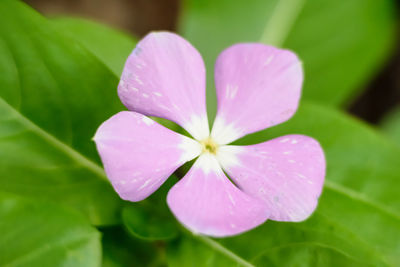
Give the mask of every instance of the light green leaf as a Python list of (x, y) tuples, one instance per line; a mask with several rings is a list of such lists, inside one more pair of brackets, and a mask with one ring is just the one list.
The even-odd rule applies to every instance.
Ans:
[[(279, 266), (287, 266), (293, 263), (308, 265), (341, 266), (398, 266), (400, 261), (400, 200), (397, 187), (400, 170), (400, 149), (392, 144), (366, 125), (339, 112), (317, 105), (304, 103), (293, 119), (283, 124), (249, 136), (237, 142), (239, 144), (257, 143), (287, 134), (304, 134), (314, 137), (320, 141), (325, 151), (328, 165), (327, 176), (323, 193), (316, 211), (310, 219), (302, 223), (268, 222), (249, 232), (235, 237), (216, 240), (205, 237), (194, 236), (190, 238), (207, 245), (196, 245), (196, 253), (210, 255), (202, 258), (196, 258), (197, 266), (207, 266), (208, 260), (212, 261), (216, 253), (230, 258), (241, 266), (249, 265), (264, 266), (277, 264), (277, 258), (284, 254), (285, 258), (280, 258)], [(183, 253), (195, 245), (171, 245), (171, 249), (175, 250), (172, 255)], [(303, 249), (291, 249), (297, 246)]]
[(53, 24), (60, 29), (63, 33), (68, 35), (80, 43), (95, 55), (119, 77), (122, 71), (122, 69), (128, 56), (132, 51), (136, 44), (137, 40), (132, 36), (111, 28), (105, 25), (85, 19), (81, 18), (62, 17), (62, 18), (53, 19)]
[(45, 19), (21, 2), (10, 0), (2, 0), (0, 4), (0, 82), (0, 159), (0, 191), (10, 192), (34, 198), (44, 198), (76, 208), (89, 217), (93, 224), (114, 224), (118, 219), (120, 200), (107, 181), (100, 165), (96, 163), (98, 159), (94, 144), (91, 139), (96, 129), (103, 121), (122, 108), (115, 89), (118, 81), (109, 69), (75, 41), (62, 35)]
[(57, 205), (45, 202), (32, 202), (28, 200), (6, 194), (0, 194), (0, 227), (1, 231), (0, 240), (0, 266), (7, 267), (45, 267), (49, 266), (92, 267), (100, 266), (101, 258), (101, 253), (100, 234), (96, 229), (90, 226), (89, 222), (79, 214), (66, 209)]
[(180, 23), (180, 32), (199, 49), (205, 59), (208, 73), (208, 85), (207, 98), (210, 111), (214, 116), (216, 100), (212, 75), (214, 63), (218, 54), (227, 47), (237, 42), (261, 42), (294, 50), (303, 62), (305, 70), (304, 96), (307, 99), (331, 105), (339, 105), (350, 100), (378, 68), (386, 57), (393, 44), (396, 22), (394, 2), (390, 0), (377, 1), (373, 0), (274, 0), (270, 1), (260, 0), (248, 1), (240, 0), (236, 1), (224, 0), (219, 1), (207, 0), (186, 0)]
[(396, 107), (391, 111), (385, 117), (381, 123), (381, 128), (384, 133), (391, 138), (392, 138), (392, 140), (398, 144), (400, 144), (400, 107)]

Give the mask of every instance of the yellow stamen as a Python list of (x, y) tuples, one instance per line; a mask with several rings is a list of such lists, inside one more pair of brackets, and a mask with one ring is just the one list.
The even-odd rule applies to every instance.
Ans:
[(202, 152), (205, 153), (205, 152), (216, 155), (218, 148), (218, 144), (216, 144), (209, 136), (208, 138), (201, 141), (200, 142), (202, 145)]

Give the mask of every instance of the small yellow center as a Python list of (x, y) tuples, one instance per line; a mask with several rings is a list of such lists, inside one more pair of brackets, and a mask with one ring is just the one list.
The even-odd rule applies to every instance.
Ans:
[(205, 153), (205, 152), (216, 155), (218, 148), (218, 144), (216, 144), (209, 136), (208, 138), (201, 141), (200, 142), (202, 146), (202, 152)]

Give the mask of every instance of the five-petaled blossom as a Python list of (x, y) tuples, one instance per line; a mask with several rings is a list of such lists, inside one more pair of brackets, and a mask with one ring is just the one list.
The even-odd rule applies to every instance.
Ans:
[[(126, 62), (118, 88), (118, 93), (122, 103), (131, 111), (123, 111), (113, 116), (102, 124), (97, 131), (94, 138), (108, 178), (122, 199), (133, 201), (141, 201), (157, 190), (176, 169), (186, 162), (198, 157), (189, 172), (171, 188), (167, 196), (167, 202), (172, 212), (179, 221), (193, 232), (219, 237), (233, 235), (252, 229), (269, 219), (279, 221), (303, 221), (315, 210), (322, 189), (325, 175), (325, 158), (319, 143), (310, 137), (299, 135), (288, 135), (259, 144), (246, 146), (228, 145), (246, 135), (281, 123), (289, 119), (296, 111), (300, 97), (303, 79), (302, 64), (293, 52), (255, 43), (236, 44), (224, 50), (217, 60), (215, 68), (215, 81), (218, 104), (217, 116), (210, 132), (207, 118), (205, 95), (205, 67), (201, 56), (191, 44), (176, 34), (166, 32), (150, 33), (140, 41)], [(193, 138), (186, 137), (168, 129), (146, 116), (161, 117), (175, 122), (183, 127)]]

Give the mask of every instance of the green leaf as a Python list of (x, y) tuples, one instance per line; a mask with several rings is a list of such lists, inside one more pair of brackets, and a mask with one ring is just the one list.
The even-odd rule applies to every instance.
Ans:
[(72, 38), (79, 42), (96, 56), (119, 77), (121, 73), (126, 60), (128, 56), (132, 51), (136, 44), (137, 40), (131, 36), (102, 24), (81, 18), (62, 17), (62, 18), (53, 19), (53, 24), (60, 29), (63, 33), (68, 35)]
[(102, 267), (116, 267), (139, 266), (166, 266), (165, 261), (165, 254), (162, 242), (148, 242), (134, 238), (132, 238), (120, 227), (109, 227), (102, 229), (103, 239), (102, 237), (103, 253)]
[(100, 266), (101, 258), (101, 252), (100, 235), (96, 229), (90, 226), (89, 222), (79, 214), (66, 209), (57, 205), (45, 202), (32, 202), (28, 200), (6, 194), (0, 194), (0, 227), (1, 231), (0, 240), (0, 265), (6, 267), (36, 267), (56, 266), (91, 267)]
[[(304, 103), (293, 119), (283, 124), (249, 136), (239, 140), (236, 144), (245, 144), (262, 142), (286, 134), (303, 134), (311, 136), (319, 140), (325, 151), (328, 165), (327, 176), (323, 193), (316, 211), (310, 219), (301, 223), (268, 222), (249, 232), (235, 237), (216, 240), (195, 235), (187, 237), (203, 244), (201, 245), (179, 245), (171, 244), (172, 255), (191, 254), (208, 256), (196, 258), (197, 266), (204, 266), (217, 257), (229, 258), (241, 266), (251, 265), (264, 266), (268, 265), (291, 266), (295, 264), (333, 266), (398, 266), (400, 261), (400, 200), (397, 187), (400, 170), (400, 149), (363, 123), (347, 116), (343, 113), (314, 104)], [(233, 266), (228, 263), (224, 266)], [(191, 248), (196, 250), (188, 252)]]
[(168, 266), (174, 267), (187, 266), (195, 267), (206, 266), (253, 266), (225, 248), (217, 242), (210, 238), (199, 236), (194, 236), (187, 232), (187, 235), (183, 236), (179, 239), (169, 243), (167, 249), (167, 256)]
[[(129, 55), (135, 47), (137, 42), (136, 38), (114, 29), (108, 27), (99, 23), (80, 18), (64, 17), (53, 19), (53, 25), (74, 39), (92, 53), (109, 68), (111, 69), (117, 79), (119, 79), (124, 65)], [(171, 121), (160, 118), (154, 117), (152, 118), (169, 129), (179, 132), (184, 132), (183, 128)]]
[[(279, 246), (265, 252), (254, 260), (255, 265), (262, 266), (313, 266), (366, 266), (370, 264), (358, 261), (353, 259), (351, 255), (347, 255), (333, 248), (316, 243), (300, 243), (290, 244), (279, 247)], [(292, 255), (288, 259), (287, 255)], [(282, 264), (282, 259), (286, 260)]]
[(307, 99), (313, 100), (331, 105), (339, 105), (349, 100), (379, 67), (388, 54), (394, 40), (396, 20), (394, 3), (390, 0), (347, 0), (343, 1), (331, 0), (273, 0), (237, 1), (223, 0), (219, 1), (207, 0), (186, 0), (180, 23), (180, 32), (199, 49), (205, 59), (208, 72), (208, 86), (207, 99), (211, 114), (215, 114), (216, 97), (213, 89), (214, 85), (212, 77), (214, 63), (218, 54), (227, 47), (237, 42), (261, 42), (294, 50), (299, 56), (303, 62), (306, 76), (303, 95)]
[(179, 232), (179, 228), (175, 218), (171, 213), (166, 203), (166, 197), (169, 190), (178, 180), (173, 174), (163, 185), (160, 189), (159, 189), (149, 198), (138, 203), (131, 203), (125, 206), (122, 213), (122, 220), (124, 225), (131, 234), (138, 238), (148, 240), (169, 240), (178, 236)]
[(138, 205), (134, 205), (124, 208), (122, 215), (124, 225), (125, 225), (130, 232), (135, 236), (142, 239), (153, 240), (167, 240), (175, 238), (178, 234), (178, 230), (175, 219), (171, 217), (171, 215), (166, 207), (161, 208), (157, 206), (152, 203), (144, 202), (146, 203), (140, 203), (138, 208)]
[(122, 108), (116, 93), (117, 80), (114, 74), (91, 54), (72, 39), (62, 35), (45, 19), (21, 2), (10, 0), (2, 0), (0, 4), (0, 82), (0, 159), (0, 190), (35, 198), (43, 198), (74, 207), (89, 217), (93, 224), (108, 224), (117, 222), (121, 201), (107, 181), (100, 165), (96, 163), (98, 159), (94, 144), (91, 139), (96, 129), (102, 122)]
[(384, 133), (388, 136), (395, 142), (400, 145), (400, 107), (396, 107), (391, 111), (385, 117), (381, 123), (381, 128)]

